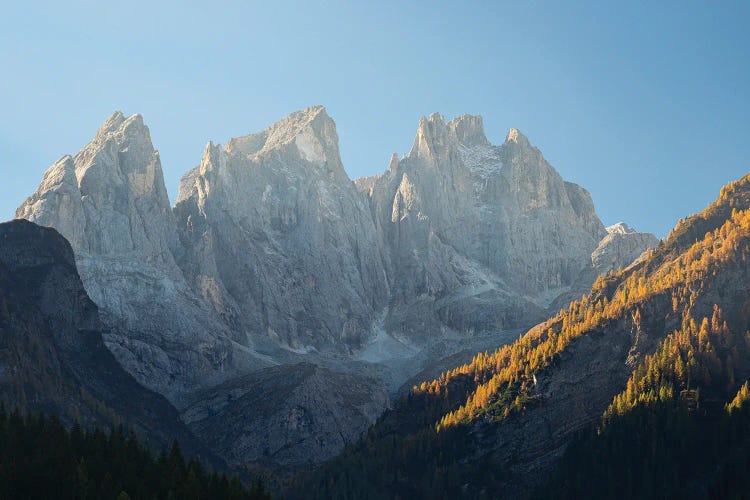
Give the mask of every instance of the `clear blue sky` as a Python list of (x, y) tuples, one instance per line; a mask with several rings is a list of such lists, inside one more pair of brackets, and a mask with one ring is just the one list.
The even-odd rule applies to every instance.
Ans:
[(384, 171), (391, 153), (409, 151), (420, 116), (437, 111), (449, 118), (462, 113), (483, 114), (487, 135), (493, 143), (501, 143), (509, 126), (521, 129), (564, 177), (590, 189), (600, 216), (606, 224), (622, 220), (663, 237), (676, 220), (700, 209), (716, 196), (721, 185), (750, 172), (750, 8), (746, 2), (677, 2), (660, 6), (650, 2), (446, 2), (426, 1), (390, 2), (143, 2), (130, 0), (123, 2), (7, 2), (0, 18), (0, 219), (11, 218), (17, 205), (36, 188), (45, 169), (61, 155), (78, 151), (113, 110), (143, 114), (161, 156), (172, 201), (181, 174), (198, 163), (205, 143), (258, 131), (295, 109), (323, 103), (337, 123), (344, 163), (351, 178)]

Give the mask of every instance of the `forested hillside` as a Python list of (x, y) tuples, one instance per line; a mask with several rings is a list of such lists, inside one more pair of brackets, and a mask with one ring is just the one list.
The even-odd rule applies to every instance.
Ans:
[(17, 412), (8, 415), (3, 408), (0, 412), (0, 497), (7, 499), (47, 498), (94, 499), (257, 499), (270, 498), (259, 483), (248, 491), (237, 479), (206, 471), (197, 458), (186, 462), (176, 441), (168, 452), (164, 451), (155, 458), (146, 447), (141, 445), (133, 432), (126, 434), (120, 426), (107, 433), (100, 430), (86, 431), (76, 424), (69, 433), (57, 419), (29, 416), (23, 417)]
[(574, 440), (549, 480), (542, 483), (533, 496), (538, 499), (555, 498), (577, 499), (582, 498), (614, 499), (675, 498), (686, 499), (747, 498), (750, 491), (750, 477), (747, 473), (750, 463), (750, 410), (747, 404), (747, 385), (743, 385), (742, 405), (735, 404), (726, 410), (707, 407), (692, 408), (678, 399), (667, 402), (641, 404), (612, 421), (606, 427), (591, 429)]

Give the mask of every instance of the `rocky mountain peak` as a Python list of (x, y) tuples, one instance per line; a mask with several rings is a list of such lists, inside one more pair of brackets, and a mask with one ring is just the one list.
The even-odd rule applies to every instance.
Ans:
[(592, 252), (592, 263), (594, 267), (600, 274), (623, 267), (627, 267), (631, 263), (638, 260), (647, 248), (655, 248), (659, 241), (652, 233), (640, 233), (624, 222), (619, 222), (606, 228), (607, 234), (599, 243), (598, 247)]
[(262, 342), (293, 349), (329, 346), (356, 345), (366, 339), (375, 314), (385, 302), (387, 286), (380, 245), (367, 204), (347, 175), (340, 160), (335, 124), (322, 106), (314, 106), (291, 114), (261, 132), (230, 140), (224, 149), (209, 143), (199, 168), (183, 176), (175, 210), (185, 251), (179, 262), (186, 277), (222, 317), (232, 318), (234, 329)]
[(294, 151), (300, 159), (310, 163), (322, 165), (330, 162), (335, 164), (340, 165), (337, 134), (335, 124), (329, 116), (323, 106), (317, 105), (293, 113), (268, 127), (265, 131), (232, 139), (227, 143), (226, 152), (230, 154), (238, 154), (249, 158), (266, 155), (273, 151)]
[(124, 114), (118, 110), (111, 115), (106, 119), (97, 132), (95, 137), (97, 138), (106, 136), (108, 134), (116, 131), (125, 120)]
[(511, 127), (506, 137), (506, 144), (512, 143), (516, 144), (524, 149), (531, 148), (530, 142), (526, 136), (521, 133), (519, 129)]
[(134, 138), (140, 136), (144, 136), (150, 143), (150, 137), (148, 129), (145, 124), (142, 115), (136, 113), (126, 118), (121, 111), (116, 111), (105, 120), (95, 135), (93, 142), (100, 142), (109, 138), (114, 134)]
[[(494, 147), (485, 137), (481, 116), (462, 115), (446, 123), (441, 115), (434, 113), (421, 119), (411, 152), (397, 164), (395, 157), (382, 177), (361, 180), (357, 185), (370, 199), (377, 223), (389, 248), (392, 271), (391, 293), (401, 294), (406, 311), (400, 324), (392, 327), (418, 332), (437, 317), (430, 329), (434, 331), (445, 326), (459, 330), (509, 328), (543, 315), (545, 309), (552, 308), (585, 290), (596, 277), (591, 255), (607, 232), (596, 214), (589, 192), (577, 185), (566, 182), (517, 128), (511, 128), (503, 145)], [(643, 252), (648, 242), (646, 237), (631, 239), (612, 253), (607, 245), (607, 264), (623, 262), (637, 251)], [(410, 302), (414, 296), (442, 296), (432, 312), (426, 307), (419, 316)]]
[[(141, 115), (136, 114), (126, 118), (118, 110), (105, 121), (93, 139), (75, 155), (63, 157), (49, 168), (36, 192), (17, 210), (16, 217), (28, 219), (43, 225), (55, 227), (69, 240), (77, 252), (107, 255), (136, 253), (161, 260), (170, 242), (175, 239), (171, 212), (158, 154), (152, 145), (150, 135)], [(155, 225), (160, 227), (156, 230), (150, 230)]]
[(399, 163), (399, 159), (398, 154), (394, 152), (391, 157), (388, 168), (389, 171), (396, 171), (398, 167)]
[[(225, 334), (226, 329), (213, 315), (207, 304), (201, 302), (188, 287), (173, 257), (179, 245), (174, 217), (169, 203), (159, 156), (152, 144), (149, 131), (140, 115), (125, 116), (117, 111), (106, 120), (93, 139), (72, 157), (66, 155), (50, 167), (36, 192), (19, 207), (15, 216), (58, 230), (71, 243), (76, 256), (76, 264), (88, 294), (99, 307), (104, 321), (111, 330), (104, 339), (119, 361), (144, 384), (165, 394), (174, 394), (210, 379), (229, 367), (232, 360)], [(194, 347), (173, 351), (170, 346), (183, 341)]]
[(437, 113), (433, 113), (426, 117), (421, 118), (411, 152), (409, 156), (415, 158), (430, 158), (435, 159), (446, 155), (448, 151), (460, 147), (474, 147), (478, 146), (487, 147), (491, 146), (485, 135), (483, 127), (483, 120), (481, 116), (464, 114), (446, 123), (443, 116)]
[(121, 128), (124, 134), (132, 136), (147, 135), (150, 142), (150, 136), (148, 127), (145, 125), (144, 120), (141, 114), (137, 113), (132, 115), (123, 121)]
[(180, 181), (177, 203), (181, 203), (193, 196), (198, 196), (202, 205), (205, 201), (208, 191), (220, 192), (229, 199), (241, 199), (244, 187), (238, 184), (252, 181), (238, 179), (247, 175), (249, 169), (264, 165), (270, 175), (297, 178), (312, 176), (349, 181), (340, 158), (335, 122), (328, 115), (324, 107), (316, 105), (295, 112), (271, 125), (263, 131), (230, 139), (225, 146), (209, 142), (206, 146), (199, 166), (187, 172)]
[(127, 118), (118, 110), (104, 122), (92, 140), (74, 156), (76, 177), (83, 196), (93, 196), (95, 201), (101, 194), (103, 185), (108, 185), (118, 193), (111, 195), (109, 201), (116, 201), (116, 205), (122, 205), (122, 198), (152, 198), (162, 209), (170, 207), (161, 169), (159, 155), (152, 144), (149, 130), (140, 114), (134, 114)]
[(619, 222), (606, 228), (608, 234), (630, 234), (638, 232), (633, 228), (623, 222)]
[(489, 146), (490, 144), (485, 135), (483, 127), (483, 120), (481, 116), (477, 115), (470, 115), (466, 114), (455, 118), (447, 124), (448, 131), (459, 143), (468, 146), (474, 146), (476, 145)]
[(200, 172), (204, 173), (214, 167), (221, 167), (226, 164), (226, 156), (225, 149), (218, 144), (216, 144), (212, 141), (209, 141), (205, 146), (201, 161), (199, 168)]
[(409, 157), (423, 158), (436, 157), (441, 146), (445, 145), (447, 136), (445, 122), (443, 116), (437, 113), (433, 113), (426, 117), (422, 117), (419, 122), (418, 128), (412, 148)]

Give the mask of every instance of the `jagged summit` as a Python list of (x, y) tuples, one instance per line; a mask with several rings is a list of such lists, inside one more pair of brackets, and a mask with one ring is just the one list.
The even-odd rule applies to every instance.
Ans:
[(417, 157), (424, 156), (430, 156), (435, 154), (436, 142), (440, 141), (444, 138), (445, 122), (443, 116), (437, 113), (431, 113), (428, 118), (423, 116), (420, 120), (417, 131), (411, 151), (408, 155)]
[[(413, 160), (425, 160), (430, 164), (451, 161), (449, 155), (457, 151), (462, 156), (465, 165), (473, 169), (482, 177), (498, 172), (504, 163), (524, 155), (530, 155), (536, 158), (532, 161), (545, 163), (540, 152), (532, 146), (528, 138), (516, 128), (510, 128), (502, 145), (494, 146), (485, 135), (482, 116), (477, 115), (463, 114), (446, 123), (444, 116), (438, 113), (433, 113), (426, 117), (424, 115), (420, 120), (411, 150), (407, 157)], [(473, 168), (481, 164), (481, 169)]]
[(468, 147), (477, 146), (491, 146), (484, 133), (482, 117), (477, 115), (461, 115), (446, 123), (442, 114), (432, 113), (427, 117), (423, 116), (420, 120), (412, 149), (409, 156), (418, 157), (436, 157), (443, 153), (446, 148), (460, 145)]
[[(136, 253), (161, 260), (164, 249), (175, 239), (175, 232), (168, 227), (172, 225), (168, 198), (158, 153), (153, 147), (148, 129), (139, 113), (126, 118), (119, 110), (107, 118), (92, 140), (73, 156), (64, 156), (48, 169), (40, 186), (16, 212), (16, 218), (27, 218), (41, 224), (57, 228), (71, 243), (76, 252), (115, 255)], [(153, 224), (168, 226), (165, 231), (152, 231), (148, 228)]]
[(106, 119), (100, 127), (96, 134), (96, 138), (103, 136), (116, 130), (122, 123), (125, 119), (124, 115), (121, 111), (117, 110), (111, 115)]
[(606, 229), (609, 234), (630, 234), (638, 232), (633, 228), (624, 222), (619, 222), (607, 227)]
[(505, 141), (506, 144), (510, 143), (514, 143), (524, 148), (531, 148), (530, 142), (527, 137), (516, 128), (510, 128)]
[(206, 149), (200, 166), (183, 177), (175, 210), (185, 250), (181, 265), (187, 277), (221, 316), (234, 318), (234, 328), (254, 337), (260, 337), (292, 349), (352, 344), (357, 344), (367, 338), (369, 325), (385, 301), (387, 287), (380, 246), (368, 208), (344, 170), (340, 158), (335, 124), (322, 106), (314, 106), (291, 114), (261, 132), (230, 140), (224, 149), (210, 144)]
[(119, 133), (129, 135), (148, 134), (148, 129), (145, 125), (142, 115), (137, 113), (127, 117), (120, 111), (116, 111), (105, 120), (95, 135), (94, 141), (99, 141), (105, 139), (111, 134), (115, 134)]
[(334, 122), (328, 115), (324, 107), (319, 104), (293, 113), (273, 124), (263, 131), (236, 138), (230, 139), (227, 144), (225, 149), (227, 153), (237, 153), (250, 157), (263, 154), (283, 148), (291, 144), (295, 145), (301, 158), (312, 163), (323, 163), (329, 160), (339, 161), (338, 156), (338, 139)]
[(464, 145), (471, 146), (476, 145), (489, 146), (490, 144), (484, 133), (483, 122), (483, 118), (478, 115), (474, 115), (464, 114), (452, 120), (446, 125), (450, 135), (454, 136), (459, 143)]
[[(183, 175), (180, 181), (176, 205), (181, 203), (194, 196), (205, 196), (206, 189), (216, 189), (220, 186), (229, 191), (236, 190), (237, 177), (242, 169), (237, 167), (244, 164), (246, 168), (251, 164), (272, 164), (288, 175), (297, 176), (311, 166), (341, 179), (348, 179), (341, 161), (335, 122), (329, 117), (324, 106), (316, 105), (297, 111), (274, 123), (262, 131), (230, 139), (224, 146), (209, 141), (204, 149), (200, 164)], [(199, 185), (202, 177), (210, 182)]]
[[(38, 189), (17, 210), (16, 217), (57, 229), (69, 241), (75, 252), (79, 272), (89, 294), (99, 308), (110, 331), (104, 339), (122, 365), (146, 386), (171, 396), (231, 371), (232, 355), (226, 327), (212, 316), (207, 304), (201, 304), (187, 285), (173, 255), (178, 245), (176, 226), (166, 190), (159, 156), (152, 144), (148, 129), (138, 113), (127, 118), (120, 112), (116, 112), (107, 119), (91, 141), (73, 156), (64, 156), (48, 169)], [(173, 351), (174, 343), (182, 343), (185, 347)]]
[(601, 274), (605, 273), (610, 270), (616, 270), (619, 266), (638, 261), (646, 248), (656, 248), (659, 240), (652, 234), (639, 232), (624, 222), (619, 222), (606, 228), (607, 234), (600, 242), (597, 248), (592, 253), (592, 263), (595, 269)]
[(389, 164), (388, 170), (395, 170), (398, 166), (399, 161), (399, 157), (397, 153), (394, 152), (391, 157)]
[[(392, 272), (391, 291), (399, 297), (394, 308), (403, 308), (389, 317), (397, 317), (401, 324), (392, 326), (413, 331), (416, 336), (423, 330), (436, 331), (447, 326), (459, 330), (512, 328), (532, 318), (541, 318), (556, 300), (578, 294), (580, 281), (586, 289), (592, 280), (591, 253), (607, 233), (596, 215), (590, 194), (575, 184), (566, 182), (517, 129), (511, 129), (504, 145), (493, 145), (486, 139), (481, 116), (462, 115), (446, 123), (442, 115), (435, 113), (421, 118), (411, 152), (400, 160), (393, 158), (382, 176), (358, 180), (357, 187), (369, 197), (374, 215), (389, 250)], [(424, 297), (442, 297), (423, 310), (413, 304), (416, 296), (424, 304)]]

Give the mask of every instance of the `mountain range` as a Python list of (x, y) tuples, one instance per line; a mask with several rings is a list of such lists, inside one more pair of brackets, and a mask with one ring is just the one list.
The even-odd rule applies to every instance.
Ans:
[[(46, 171), (39, 187), (16, 211), (18, 220), (2, 228), (9, 234), (26, 231), (30, 236), (4, 241), (12, 264), (39, 253), (29, 247), (57, 239), (58, 259), (77, 287), (74, 294), (86, 310), (57, 308), (50, 317), (66, 316), (71, 331), (96, 331), (95, 347), (75, 350), (106, 361), (130, 389), (129, 401), (149, 399), (170, 415), (159, 424), (233, 467), (262, 467), (284, 475), (332, 459), (374, 424), (401, 416), (401, 397), (423, 398), (423, 392), (409, 387), (470, 360), (476, 353), (501, 347), (602, 283), (600, 275), (622, 277), (653, 259), (647, 248), (662, 248), (656, 238), (619, 223), (606, 229), (597, 216), (588, 191), (563, 179), (520, 131), (511, 128), (501, 145), (494, 145), (485, 137), (481, 117), (464, 115), (447, 122), (439, 113), (420, 119), (411, 152), (401, 157), (394, 153), (384, 174), (351, 181), (340, 158), (336, 125), (320, 105), (295, 112), (261, 132), (230, 139), (224, 146), (208, 142), (199, 163), (182, 177), (174, 206), (169, 200), (158, 153), (141, 115), (112, 114), (80, 152), (60, 158)], [(39, 382), (27, 394), (8, 387), (2, 394), (8, 405), (33, 399), (56, 401), (51, 387)], [(38, 293), (62, 297), (72, 286), (55, 278), (36, 285)], [(27, 409), (84, 418), (85, 412), (47, 402)], [(582, 417), (566, 408), (559, 410), (575, 429), (593, 420), (595, 411)], [(77, 376), (66, 382), (87, 388), (98, 376)], [(459, 401), (452, 401), (424, 421), (442, 419)], [(123, 421), (147, 429), (140, 415), (125, 414)], [(57, 343), (47, 349), (66, 359), (68, 346)], [(531, 338), (563, 319), (530, 330)], [(33, 296), (12, 297), (37, 308)], [(104, 422), (92, 413), (91, 425)], [(490, 371), (475, 380), (493, 379)], [(95, 326), (75, 326), (84, 319)], [(541, 442), (543, 433), (528, 431)], [(115, 389), (111, 398), (126, 397)], [(615, 387), (618, 378), (605, 379)]]

